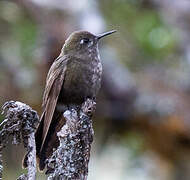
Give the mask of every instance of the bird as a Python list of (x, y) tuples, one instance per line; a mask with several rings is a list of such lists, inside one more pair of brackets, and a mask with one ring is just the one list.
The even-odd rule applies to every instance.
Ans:
[[(42, 114), (40, 118), (40, 122), (35, 134), (36, 146), (36, 154), (40, 171), (43, 171), (46, 166), (45, 160), (51, 156), (53, 152), (59, 145), (59, 141), (57, 136), (57, 132), (59, 132), (65, 123), (65, 120), (63, 116), (64, 111), (68, 109), (80, 107), (84, 101), (88, 98), (95, 99), (99, 90), (101, 85), (102, 69), (102, 64), (100, 58), (98, 47), (98, 43), (100, 39), (117, 31), (113, 30), (97, 35), (95, 35), (87, 31), (76, 31), (71, 34), (66, 40), (61, 50), (60, 55), (56, 58), (51, 66), (47, 75), (45, 88), (43, 96), (42, 109)], [(27, 163), (26, 164), (27, 159), (25, 159), (23, 165), (25, 168)]]

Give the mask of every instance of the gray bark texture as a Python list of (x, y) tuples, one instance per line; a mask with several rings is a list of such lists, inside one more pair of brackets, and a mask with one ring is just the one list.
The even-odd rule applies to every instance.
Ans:
[(94, 111), (96, 103), (88, 98), (81, 107), (80, 111), (72, 110), (68, 110), (63, 114), (66, 120), (66, 124), (62, 127), (61, 131), (57, 133), (59, 138), (60, 144), (56, 151), (55, 151), (50, 159), (48, 159), (47, 167), (48, 180), (55, 180), (53, 179), (62, 180), (86, 180), (88, 175), (88, 165), (90, 157), (91, 144), (93, 140), (94, 131), (93, 131), (91, 118)]
[(22, 142), (27, 150), (27, 157), (28, 171), (27, 175), (22, 175), (17, 179), (22, 180), (34, 180), (36, 177), (36, 151), (35, 140), (35, 136), (34, 136), (36, 128), (39, 122), (39, 119), (36, 111), (32, 110), (29, 106), (23, 103), (16, 101), (9, 101), (4, 104), (2, 108), (3, 108), (3, 114), (4, 112), (6, 118), (0, 125), (1, 130), (0, 133), (0, 179), (2, 179), (2, 173), (3, 169), (2, 160), (2, 150), (6, 145), (10, 136), (12, 139), (12, 143), (16, 145), (21, 143)]
[[(93, 113), (95, 109), (96, 104), (93, 100), (87, 99), (82, 105), (78, 111), (74, 109), (65, 111), (63, 115), (66, 120), (66, 124), (62, 127), (61, 131), (57, 133), (60, 143), (59, 147), (55, 150), (51, 158), (47, 159), (47, 170), (46, 172), (48, 180), (86, 180), (88, 175), (88, 165), (90, 157), (91, 144), (93, 140), (94, 131), (93, 131), (91, 118)], [(2, 157), (2, 152), (3, 148), (5, 148), (10, 136), (12, 139), (12, 143), (16, 145), (22, 142), (27, 150), (27, 161), (28, 169), (28, 173), (20, 176), (18, 180), (36, 180), (36, 156), (35, 133), (36, 129), (39, 123), (39, 119), (36, 111), (32, 110), (29, 106), (23, 103), (16, 101), (9, 101), (4, 104), (2, 108), (6, 118), (0, 125), (1, 130), (0, 131), (0, 179), (2, 179), (3, 166)]]

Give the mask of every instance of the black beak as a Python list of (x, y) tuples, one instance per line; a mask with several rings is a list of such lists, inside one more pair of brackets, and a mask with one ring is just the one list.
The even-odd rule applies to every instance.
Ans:
[(117, 31), (115, 30), (111, 30), (113, 31), (110, 31), (97, 35), (98, 40), (102, 38), (115, 32)]

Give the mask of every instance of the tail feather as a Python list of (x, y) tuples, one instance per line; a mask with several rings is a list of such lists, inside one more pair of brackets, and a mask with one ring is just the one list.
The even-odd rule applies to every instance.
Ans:
[(28, 158), (27, 154), (25, 154), (23, 159), (22, 162), (22, 168), (24, 169), (28, 167), (28, 163), (26, 162), (28, 162)]
[[(59, 143), (58, 137), (57, 136), (57, 132), (60, 131), (60, 130), (65, 123), (65, 121), (64, 117), (63, 117), (61, 112), (55, 111), (53, 117), (49, 130), (43, 145), (41, 148), (41, 144), (42, 142), (41, 135), (43, 130), (43, 126), (41, 129), (42, 129), (39, 134), (36, 134), (36, 138), (37, 156), (39, 159), (39, 169), (42, 170), (44, 169), (46, 164), (45, 163), (46, 159), (50, 157), (52, 155), (53, 151), (53, 149), (58, 147)], [(39, 139), (41, 139), (40, 141), (39, 143)]]
[[(35, 134), (36, 149), (36, 153), (37, 159), (39, 159), (40, 149), (41, 148), (42, 136), (43, 124), (44, 122), (43, 113), (41, 117), (40, 123)], [(23, 168), (27, 168), (28, 166), (28, 154), (29, 153), (25, 154), (22, 162), (22, 166)], [(39, 160), (38, 161), (39, 163)]]
[[(36, 152), (37, 162), (39, 166), (39, 170), (42, 172), (46, 165), (45, 160), (48, 158), (52, 155), (53, 151), (53, 149), (58, 147), (59, 143), (58, 137), (57, 136), (57, 132), (59, 132), (62, 127), (65, 123), (65, 120), (61, 112), (55, 111), (53, 117), (48, 133), (44, 142), (43, 146), (42, 147), (43, 137), (43, 133), (44, 117), (42, 116), (41, 120), (35, 135), (36, 147)], [(27, 154), (24, 156), (23, 163), (22, 161), (23, 168), (27, 168), (27, 163), (28, 159)]]

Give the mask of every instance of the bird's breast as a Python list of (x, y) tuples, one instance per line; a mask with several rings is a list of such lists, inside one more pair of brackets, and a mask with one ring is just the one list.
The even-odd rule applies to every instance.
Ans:
[(66, 101), (66, 103), (70, 103), (79, 104), (83, 102), (87, 97), (91, 98), (95, 97), (100, 87), (101, 82), (102, 66), (101, 61), (100, 63), (99, 59), (94, 59), (96, 60), (88, 61), (88, 62), (81, 60), (75, 60), (68, 62), (67, 67), (67, 69), (65, 73), (65, 78), (64, 80), (62, 89), (63, 101)]

